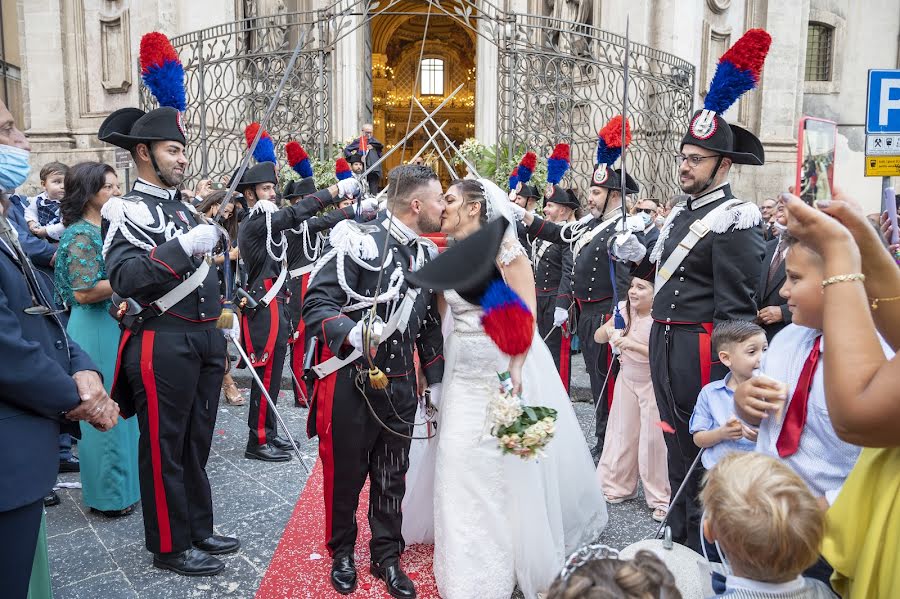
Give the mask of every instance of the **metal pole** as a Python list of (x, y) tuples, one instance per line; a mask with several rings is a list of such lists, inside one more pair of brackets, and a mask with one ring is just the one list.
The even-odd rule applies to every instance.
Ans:
[(251, 374), (252, 377), (260, 389), (262, 394), (283, 430), (297, 455), (298, 459), (309, 477), (311, 473), (303, 460), (303, 456), (300, 451), (289, 430), (277, 409), (277, 406), (271, 398), (266, 388), (257, 374), (244, 350), (238, 341), (230, 337), (228, 337), (243, 360)]
[[(438, 154), (445, 166), (448, 170), (453, 179), (458, 179), (458, 176), (455, 170), (447, 159), (445, 155), (438, 146), (436, 142), (433, 147)], [(431, 135), (430, 131), (427, 125), (424, 125), (424, 130), (427, 135)]]
[(621, 206), (623, 222), (623, 232), (628, 231), (624, 221), (627, 220), (626, 194), (627, 190), (626, 179), (626, 147), (627, 125), (627, 116), (629, 92), (628, 90), (629, 82), (629, 70), (630, 38), (629, 34), (630, 22), (630, 18), (626, 16), (625, 52), (623, 74), (622, 126), (621, 141), (622, 148), (621, 159)]
[[(439, 128), (439, 133), (447, 143), (456, 153), (469, 169), (476, 177), (480, 177), (480, 176), (475, 167), (460, 151), (452, 140), (443, 132), (442, 128)], [(416, 103), (420, 109), (426, 114), (426, 121), (429, 121), (436, 126), (436, 123), (431, 116), (429, 116), (425, 108), (416, 99)]]
[(201, 179), (209, 179), (208, 156), (207, 125), (207, 112), (206, 99), (204, 57), (202, 49), (203, 41), (203, 30), (199, 30), (199, 39), (197, 43), (200, 49), (198, 53), (199, 100), (200, 104), (200, 140), (201, 162)]
[(300, 382), (297, 378), (291, 367), (289, 365), (288, 370), (290, 371), (295, 387), (300, 393), (302, 399), (304, 403), (306, 403), (308, 407), (310, 403), (303, 390), (303, 386), (301, 386)]
[(698, 465), (705, 450), (705, 448), (701, 448), (690, 467), (674, 496), (672, 496), (666, 516), (660, 524), (654, 537), (654, 538), (658, 538), (665, 527), (672, 507), (683, 491), (689, 479)]

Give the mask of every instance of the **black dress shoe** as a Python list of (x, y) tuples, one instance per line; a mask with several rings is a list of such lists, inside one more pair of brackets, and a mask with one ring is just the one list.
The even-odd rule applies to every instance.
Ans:
[(353, 555), (332, 558), (333, 559), (330, 576), (330, 580), (333, 587), (338, 593), (346, 595), (354, 592), (357, 587), (357, 575)]
[(288, 452), (293, 450), (293, 447), (289, 441), (285, 439), (278, 436), (271, 439), (269, 444), (280, 450), (288, 451)]
[(397, 599), (413, 599), (417, 596), (413, 583), (396, 562), (385, 565), (379, 565), (373, 562), (370, 569), (372, 575), (382, 580), (386, 583), (388, 593), (393, 597)]
[(53, 490), (51, 490), (50, 493), (43, 498), (43, 505), (46, 507), (50, 507), (55, 506), (60, 504), (61, 500), (58, 494)]
[(80, 463), (77, 457), (74, 456), (67, 459), (61, 459), (59, 462), (59, 473), (69, 473), (80, 472)]
[(169, 570), (184, 576), (210, 576), (218, 574), (223, 571), (225, 566), (222, 561), (202, 551), (193, 548), (177, 553), (154, 554), (153, 565), (158, 568)]
[(108, 518), (118, 518), (130, 515), (134, 511), (136, 503), (132, 505), (120, 510), (99, 510), (92, 507), (90, 510), (93, 513), (101, 515)]
[(292, 460), (290, 454), (270, 444), (265, 444), (252, 447), (248, 445), (245, 450), (245, 458), (271, 462), (284, 462)]
[(220, 555), (233, 553), (239, 550), (241, 545), (239, 539), (220, 535), (213, 535), (203, 540), (193, 542), (193, 546), (198, 549), (211, 555)]

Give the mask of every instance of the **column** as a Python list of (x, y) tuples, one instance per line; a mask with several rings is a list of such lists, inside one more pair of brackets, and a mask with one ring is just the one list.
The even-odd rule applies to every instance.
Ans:
[(333, 87), (331, 91), (333, 140), (338, 143), (342, 143), (348, 139), (358, 136), (364, 120), (363, 82), (365, 74), (364, 69), (364, 31), (360, 25), (362, 21), (359, 15), (344, 18), (350, 19), (351, 28), (357, 28), (335, 44)]
[(499, 52), (495, 41), (490, 40), (490, 32), (485, 30), (485, 21), (493, 18), (496, 28), (504, 25), (496, 19), (500, 18), (493, 10), (489, 4), (483, 4), (481, 14), (484, 18), (478, 20), (479, 35), (477, 37), (476, 50), (475, 137), (484, 144), (489, 145), (497, 143), (498, 114), (498, 70)]

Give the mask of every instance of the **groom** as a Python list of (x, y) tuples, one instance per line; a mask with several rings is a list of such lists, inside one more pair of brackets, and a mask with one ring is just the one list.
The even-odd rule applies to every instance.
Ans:
[[(369, 520), (372, 536), (370, 545), (372, 574), (386, 582), (388, 593), (399, 599), (415, 598), (415, 588), (398, 563), (405, 544), (401, 535), (401, 504), (405, 491), (405, 477), (418, 393), (413, 353), (416, 348), (428, 385), (438, 385), (443, 375), (443, 342), (436, 300), (429, 291), (402, 284), (397, 295), (378, 301), (376, 313), (384, 324), (379, 338), (364, 347), (364, 316), (368, 317), (374, 296), (385, 294), (405, 267), (416, 271), (436, 255), (436, 246), (420, 235), (439, 231), (444, 207), (442, 188), (435, 173), (427, 166), (405, 165), (391, 170), (386, 211), (371, 225), (359, 225), (347, 220), (335, 227), (330, 240), (338, 252), (314, 273), (302, 308), (307, 329), (316, 333), (321, 351), (313, 370), (318, 378), (310, 418), (310, 433), (319, 435), (319, 453), (323, 464), (327, 544), (333, 560), (330, 577), (333, 587), (341, 594), (353, 593), (357, 585), (354, 552), (357, 532), (356, 515), (360, 493), (367, 477), (370, 481)], [(385, 390), (370, 385), (368, 356), (373, 356), (372, 363), (388, 377)]]

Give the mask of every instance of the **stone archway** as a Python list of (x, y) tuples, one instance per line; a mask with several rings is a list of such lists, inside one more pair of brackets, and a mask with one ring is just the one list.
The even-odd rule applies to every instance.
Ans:
[[(474, 31), (450, 17), (433, 11), (429, 17), (421, 2), (405, 2), (392, 7), (390, 14), (375, 16), (370, 23), (372, 62), (372, 108), (375, 136), (383, 141), (386, 151), (404, 137), (409, 123), (414, 127), (421, 119), (421, 111), (410, 102), (413, 95), (428, 109), (436, 108), (460, 83), (465, 86), (441, 111), (439, 121), (449, 120), (443, 131), (459, 146), (466, 138), (474, 136), (476, 106), (475, 95), (476, 80), (475, 65), (476, 36)], [(396, 152), (386, 160), (384, 171), (411, 160), (427, 141), (429, 136), (423, 129), (407, 142), (406, 147)], [(421, 156), (438, 173), (445, 184), (453, 175), (432, 147)], [(420, 54), (431, 68), (420, 73), (417, 81)], [(443, 150), (447, 144), (442, 142), (437, 145)], [(446, 158), (453, 158), (450, 150)]]

